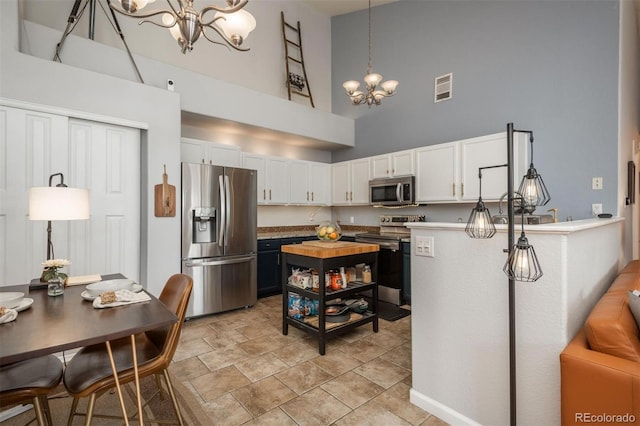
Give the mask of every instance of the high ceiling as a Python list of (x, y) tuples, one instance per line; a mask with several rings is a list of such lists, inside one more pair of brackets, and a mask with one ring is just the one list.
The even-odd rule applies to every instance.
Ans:
[[(301, 0), (316, 9), (331, 16), (340, 15), (360, 10), (368, 9), (368, 0)], [(371, 3), (372, 7), (387, 3), (398, 1), (399, 0), (372, 0)]]

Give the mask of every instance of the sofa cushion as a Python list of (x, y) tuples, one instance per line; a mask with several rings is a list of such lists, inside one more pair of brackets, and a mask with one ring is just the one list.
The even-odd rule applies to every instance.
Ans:
[(629, 307), (628, 297), (626, 292), (611, 291), (604, 294), (589, 315), (585, 323), (585, 330), (590, 348), (600, 352), (634, 361), (640, 362), (640, 340), (638, 327)]
[(629, 297), (629, 305), (638, 327), (640, 330), (640, 293), (639, 289), (634, 291), (629, 291), (628, 295)]
[(622, 273), (617, 276), (607, 291), (608, 293), (615, 292), (621, 292), (625, 294), (630, 290), (632, 290), (640, 288), (640, 273), (635, 274), (629, 273)]

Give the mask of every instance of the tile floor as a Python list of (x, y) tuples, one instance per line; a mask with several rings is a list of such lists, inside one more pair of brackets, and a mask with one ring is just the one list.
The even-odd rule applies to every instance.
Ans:
[(216, 425), (409, 425), (442, 426), (444, 422), (410, 403), (409, 394), (411, 383), (411, 321), (410, 316), (394, 322), (379, 320), (379, 333), (373, 333), (371, 324), (367, 324), (328, 342), (325, 356), (318, 355), (317, 340), (293, 327), (289, 327), (289, 335), (283, 336), (281, 330), (281, 295), (259, 300), (255, 307), (186, 321), (171, 370), (174, 375), (193, 391)]

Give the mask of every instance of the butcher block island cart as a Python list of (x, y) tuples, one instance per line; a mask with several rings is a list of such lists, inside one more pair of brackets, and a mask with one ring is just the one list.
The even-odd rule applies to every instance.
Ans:
[[(325, 355), (326, 338), (341, 334), (368, 323), (372, 323), (374, 333), (378, 331), (377, 302), (378, 298), (377, 277), (377, 268), (379, 245), (366, 243), (345, 242), (305, 241), (301, 244), (285, 245), (281, 246), (282, 258), (283, 302), (283, 334), (287, 336), (289, 324), (318, 337), (319, 354)], [(361, 280), (349, 281), (345, 288), (334, 290), (326, 279), (327, 274), (342, 267), (350, 269), (363, 264), (369, 265), (371, 272), (371, 281), (366, 283)], [(348, 319), (341, 322), (328, 322), (326, 312), (327, 306), (332, 307), (336, 300), (351, 300), (360, 298), (363, 292), (368, 299), (368, 309), (361, 313), (351, 312)], [(291, 315), (290, 306), (292, 298), (304, 300), (317, 309), (311, 309), (315, 315)], [(302, 287), (288, 281), (294, 270), (312, 270), (317, 285), (306, 279)]]

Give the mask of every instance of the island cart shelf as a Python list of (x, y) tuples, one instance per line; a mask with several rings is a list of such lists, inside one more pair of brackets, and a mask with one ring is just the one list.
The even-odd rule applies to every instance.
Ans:
[[(348, 242), (330, 242), (306, 241), (302, 244), (288, 245), (282, 245), (283, 319), (283, 334), (288, 335), (288, 325), (296, 327), (317, 337), (320, 355), (325, 355), (326, 339), (349, 331), (364, 324), (372, 323), (374, 333), (378, 331), (377, 302), (378, 298), (377, 275), (377, 267), (379, 246), (375, 244)], [(351, 319), (343, 323), (326, 323), (325, 318), (325, 308), (328, 301), (339, 298), (344, 299), (353, 297), (364, 292), (370, 292), (370, 300), (369, 309), (361, 314), (351, 312)], [(370, 265), (372, 276), (372, 283), (365, 283), (357, 281), (349, 283), (347, 288), (332, 291), (325, 282), (325, 272), (342, 267), (351, 267), (362, 263)], [(288, 316), (289, 291), (304, 297), (318, 301), (318, 315), (304, 320)], [(292, 273), (294, 267), (317, 270), (319, 275), (319, 287), (317, 292), (310, 289), (304, 289), (288, 283), (288, 278)]]

